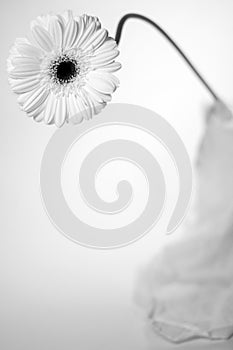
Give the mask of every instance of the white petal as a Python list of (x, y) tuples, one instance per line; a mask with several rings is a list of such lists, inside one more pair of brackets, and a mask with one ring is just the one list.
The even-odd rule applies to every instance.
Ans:
[(13, 66), (21, 66), (33, 64), (37, 64), (39, 67), (39, 62), (40, 62), (39, 58), (33, 57), (17, 56), (13, 56), (15, 57), (12, 57), (11, 61)]
[(65, 10), (62, 15), (61, 17), (63, 18), (63, 23), (66, 24), (67, 24), (69, 20), (73, 18), (73, 12), (69, 9), (67, 10)]
[(94, 71), (93, 71), (88, 74), (88, 78), (89, 83), (92, 87), (98, 91), (105, 93), (109, 93), (111, 94), (116, 89), (117, 85), (115, 80), (110, 73), (97, 73)]
[(76, 47), (78, 44), (83, 34), (85, 27), (84, 22), (82, 17), (78, 17), (77, 19), (76, 17), (77, 28), (77, 32), (76, 37), (73, 43), (73, 47)]
[(78, 124), (82, 122), (83, 118), (83, 114), (80, 111), (79, 107), (77, 103), (77, 98), (72, 94), (70, 94), (68, 98), (68, 102), (69, 116), (69, 121), (70, 121), (74, 124)]
[(86, 40), (85, 44), (82, 45), (82, 49), (85, 50), (96, 49), (100, 46), (102, 45), (102, 44), (106, 39), (108, 35), (108, 33), (105, 29), (102, 29), (98, 30), (91, 36)]
[(66, 26), (66, 21), (62, 15), (58, 14), (56, 16), (60, 23), (63, 30), (64, 33), (65, 24)]
[(74, 100), (76, 105), (77, 105), (78, 109), (83, 117), (83, 118), (87, 120), (91, 118), (91, 113), (89, 109), (88, 111), (88, 108), (83, 99), (80, 95), (76, 95)]
[(10, 72), (14, 67), (12, 63), (12, 59), (11, 55), (7, 58), (6, 62), (7, 72)]
[(95, 54), (104, 53), (102, 52), (110, 51), (114, 50), (117, 46), (117, 45), (114, 39), (109, 37), (95, 52)]
[(76, 102), (77, 102), (79, 109), (82, 113), (83, 116), (85, 120), (87, 120), (91, 118), (91, 112), (85, 104), (83, 100), (80, 96), (77, 96)]
[(37, 57), (39, 58), (43, 56), (43, 52), (38, 48), (28, 43), (18, 43), (17, 46), (17, 51), (23, 56), (28, 56)]
[(23, 79), (19, 79), (12, 81), (11, 82), (13, 92), (17, 93), (18, 94), (24, 93), (34, 89), (34, 88), (39, 87), (39, 79), (32, 77), (33, 78)]
[(87, 41), (83, 47), (83, 50), (88, 50), (92, 49), (95, 50), (99, 48), (106, 40), (106, 39), (108, 36), (108, 32), (104, 29), (100, 29), (96, 31), (88, 41), (87, 39)]
[(91, 16), (86, 15), (88, 14), (83, 14), (83, 17), (82, 15), (84, 23), (86, 27), (88, 26), (90, 22)]
[(60, 96), (59, 98), (58, 96), (57, 106), (56, 104), (55, 118), (54, 116), (55, 123), (57, 127), (61, 127), (64, 123), (66, 121), (67, 115), (67, 104), (66, 97), (62, 96)]
[(30, 112), (27, 112), (28, 117), (30, 117), (34, 118), (34, 120), (38, 122), (43, 120), (43, 113), (45, 106), (46, 101), (45, 101), (41, 104), (35, 109)]
[(85, 119), (87, 120), (91, 119), (94, 113), (93, 110), (93, 103), (89, 100), (88, 95), (85, 94), (85, 90), (83, 93), (82, 89), (79, 93), (80, 97), (80, 99), (79, 101), (83, 102), (84, 107), (83, 110), (83, 114)]
[(51, 15), (47, 14), (46, 15), (42, 15), (37, 17), (37, 18), (32, 21), (31, 22), (31, 29), (34, 25), (38, 25), (44, 27), (46, 29), (48, 29), (49, 23), (51, 19)]
[(95, 32), (96, 28), (96, 24), (97, 23), (93, 22), (86, 28), (85, 29), (82, 36), (81, 35), (77, 43), (75, 44), (78, 45), (79, 47), (83, 47), (82, 46), (91, 35)]
[(48, 98), (44, 112), (44, 120), (46, 124), (51, 124), (53, 122), (55, 114), (58, 101), (58, 100), (54, 94), (50, 93), (50, 96)]
[(9, 73), (9, 77), (13, 79), (21, 79), (30, 78), (28, 77), (35, 79), (39, 79), (40, 72), (39, 70), (37, 71), (26, 71), (22, 73), (23, 72), (15, 72), (14, 69), (10, 72)]
[(11, 77), (17, 79), (23, 79), (26, 77), (32, 77), (39, 74), (40, 72), (39, 66), (35, 64), (31, 65), (30, 64), (28, 65), (19, 65), (10, 70), (9, 75)]
[(16, 46), (22, 44), (26, 44), (24, 43), (28, 44), (29, 44), (29, 43), (28, 39), (24, 37), (22, 38), (23, 37), (19, 37), (15, 39), (15, 44)]
[(78, 24), (72, 17), (68, 22), (68, 23), (65, 29), (64, 38), (63, 47), (67, 49), (71, 48), (72, 47), (74, 42), (75, 42), (78, 35)]
[(92, 95), (88, 94), (86, 90), (82, 89), (80, 92), (80, 94), (85, 102), (91, 114), (90, 118), (91, 117), (96, 114), (97, 114), (103, 109), (106, 104), (107, 103), (101, 102), (97, 102), (93, 97), (92, 99)]
[(43, 114), (44, 106), (40, 106), (40, 108), (34, 113), (33, 118), (36, 122), (41, 122), (43, 119)]
[(96, 25), (97, 29), (100, 29), (101, 28), (101, 24), (98, 18), (99, 17), (94, 17), (94, 18)]
[(119, 52), (118, 50), (114, 49), (115, 50), (103, 52), (99, 54), (95, 54), (94, 56), (90, 58), (90, 62), (93, 67), (97, 67), (100, 66), (105, 65), (114, 61), (114, 59), (118, 56)]
[(103, 72), (107, 72), (111, 73), (116, 71), (120, 69), (123, 66), (118, 62), (112, 62), (112, 63), (105, 65), (101, 66), (100, 65), (97, 69), (98, 72), (103, 71)]
[(112, 84), (116, 86), (114, 87), (118, 87), (120, 83), (118, 78), (114, 75), (110, 73), (102, 71), (97, 69), (98, 70), (96, 70), (92, 72), (95, 77), (98, 78), (109, 81), (111, 81)]
[(114, 75), (110, 73), (106, 72), (104, 72), (100, 71), (100, 73), (97, 69), (96, 73), (101, 75), (101, 77), (108, 79), (109, 79), (113, 82), (112, 83), (116, 85), (116, 88), (119, 87), (120, 83), (119, 79)]
[(83, 89), (89, 94), (90, 94), (95, 101), (101, 103), (106, 102), (110, 102), (111, 100), (112, 99), (110, 94), (106, 94), (102, 93), (101, 92), (96, 90), (91, 86), (88, 84), (86, 84)]
[(33, 37), (38, 46), (45, 51), (50, 52), (53, 48), (54, 47), (53, 42), (51, 36), (48, 31), (41, 26), (36, 25), (34, 26), (33, 26), (31, 30), (32, 34)]
[(39, 78), (40, 70), (38, 65), (20, 65), (9, 69), (9, 77), (11, 77), (13, 79), (21, 79), (30, 78), (37, 79)]
[(62, 46), (63, 38), (62, 40), (63, 36), (64, 27), (63, 27), (61, 22), (57, 17), (53, 16), (50, 21), (49, 24), (49, 32), (54, 42), (54, 45), (59, 48), (63, 47)]
[(23, 105), (28, 99), (38, 88), (39, 87), (35, 88), (37, 89), (31, 90), (28, 92), (23, 93), (18, 95), (17, 100), (20, 106), (24, 106)]
[(37, 63), (30, 63), (26, 65), (17, 65), (12, 71), (16, 72), (16, 73), (20, 72), (24, 73), (25, 72), (39, 70), (40, 67), (39, 66)]
[(25, 110), (27, 112), (31, 112), (37, 108), (46, 100), (49, 93), (49, 91), (45, 89), (45, 86), (41, 86), (41, 87), (35, 90), (33, 94), (31, 94), (31, 95), (23, 105), (23, 110)]

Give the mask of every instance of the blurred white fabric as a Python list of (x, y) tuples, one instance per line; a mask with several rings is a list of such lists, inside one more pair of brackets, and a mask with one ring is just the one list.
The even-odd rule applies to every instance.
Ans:
[(228, 339), (233, 333), (233, 120), (232, 113), (222, 103), (216, 103), (206, 114), (206, 127), (199, 151), (196, 169), (196, 180), (195, 197), (187, 217), (180, 229), (168, 237), (162, 249), (155, 257), (154, 261), (142, 272), (138, 282), (136, 293), (137, 302), (146, 310), (147, 319), (154, 331), (172, 342), (181, 342), (198, 338), (205, 338), (213, 340)]

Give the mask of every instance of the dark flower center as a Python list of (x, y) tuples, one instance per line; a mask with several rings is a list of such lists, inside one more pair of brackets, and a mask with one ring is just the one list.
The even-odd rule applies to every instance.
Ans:
[(77, 74), (76, 66), (75, 66), (74, 62), (70, 61), (63, 61), (62, 63), (61, 61), (57, 67), (57, 71), (56, 72), (57, 78), (61, 83), (66, 82), (68, 82), (74, 78)]
[(80, 68), (76, 60), (66, 55), (63, 55), (52, 61), (51, 62), (49, 69), (49, 74), (53, 81), (59, 84), (66, 84), (71, 82), (75, 80), (76, 76), (80, 73)]

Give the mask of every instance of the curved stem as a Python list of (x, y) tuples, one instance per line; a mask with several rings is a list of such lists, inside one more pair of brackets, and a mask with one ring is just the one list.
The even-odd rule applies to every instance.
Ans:
[(156, 23), (150, 19), (142, 15), (133, 13), (129, 13), (129, 14), (124, 15), (119, 22), (117, 28), (115, 38), (117, 44), (119, 44), (121, 38), (123, 27), (126, 21), (131, 18), (136, 18), (144, 21), (148, 23), (158, 30), (171, 44), (178, 52), (182, 57), (191, 69), (207, 89), (213, 97), (214, 99), (219, 101), (221, 100), (215, 92), (206, 81), (203, 77), (198, 71), (180, 48), (166, 32)]

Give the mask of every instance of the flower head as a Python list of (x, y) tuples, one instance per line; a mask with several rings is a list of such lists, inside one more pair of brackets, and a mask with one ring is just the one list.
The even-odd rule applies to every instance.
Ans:
[(111, 99), (111, 95), (119, 85), (119, 81), (112, 73), (120, 69), (121, 65), (114, 60), (119, 53), (115, 40), (108, 36), (108, 31), (102, 28), (98, 18), (86, 15), (75, 17), (70, 10), (62, 15), (54, 15), (40, 16), (31, 23), (31, 29), (28, 38), (16, 39), (8, 60), (9, 81), (13, 90), (18, 96), (18, 101), (22, 110), (36, 121), (43, 121), (48, 124), (56, 124), (59, 128), (66, 122), (80, 123), (84, 119), (89, 119), (102, 110)]

